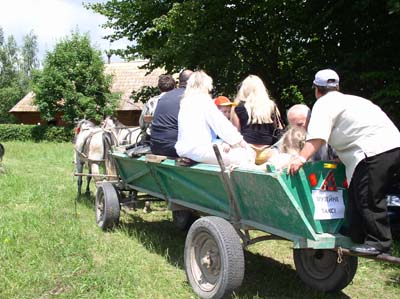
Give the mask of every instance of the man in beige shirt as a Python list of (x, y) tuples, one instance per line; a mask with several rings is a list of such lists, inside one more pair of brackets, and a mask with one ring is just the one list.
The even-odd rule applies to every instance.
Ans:
[(385, 195), (396, 172), (400, 172), (400, 132), (383, 111), (370, 101), (360, 97), (339, 93), (339, 76), (333, 70), (325, 69), (316, 73), (314, 82), (316, 102), (313, 107), (308, 129), (306, 144), (298, 157), (292, 161), (288, 169), (288, 174), (295, 174), (304, 163), (322, 146), (326, 143), (330, 144), (346, 167), (346, 175), (349, 185), (348, 218), (349, 222), (350, 236), (357, 245), (351, 249), (355, 252), (367, 255), (375, 255), (389, 251), (392, 243), (392, 239), (389, 225)]

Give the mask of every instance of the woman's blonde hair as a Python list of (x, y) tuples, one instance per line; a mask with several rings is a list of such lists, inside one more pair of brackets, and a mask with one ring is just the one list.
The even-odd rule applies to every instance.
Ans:
[(275, 109), (275, 104), (270, 98), (267, 90), (262, 80), (258, 76), (254, 75), (250, 75), (242, 82), (235, 101), (236, 103), (243, 102), (246, 109), (249, 117), (248, 124), (254, 124), (273, 123), (272, 116)]
[(280, 150), (283, 153), (287, 153), (292, 155), (296, 155), (300, 153), (300, 152), (304, 146), (306, 138), (306, 131), (303, 127), (295, 126), (294, 127), (290, 127), (287, 132), (283, 135)]
[(194, 94), (209, 94), (211, 91), (213, 87), (213, 81), (211, 77), (207, 75), (204, 71), (200, 70), (192, 73), (187, 83), (186, 89), (184, 94), (184, 98), (186, 98)]

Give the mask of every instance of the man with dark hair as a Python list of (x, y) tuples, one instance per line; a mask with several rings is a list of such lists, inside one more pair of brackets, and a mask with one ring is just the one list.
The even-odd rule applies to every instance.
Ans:
[(348, 214), (350, 236), (353, 242), (358, 244), (350, 249), (358, 254), (373, 255), (389, 252), (392, 244), (392, 238), (390, 229), (385, 196), (391, 184), (395, 179), (395, 175), (400, 169), (400, 132), (388, 117), (379, 107), (368, 100), (360, 97), (339, 93), (339, 76), (333, 70), (325, 69), (316, 73), (314, 83), (316, 101), (313, 107), (308, 129), (306, 144), (300, 154), (293, 160), (288, 168), (288, 174), (295, 174), (299, 169), (323, 144), (328, 143), (335, 149), (337, 154), (346, 167), (346, 176), (349, 183)]
[(151, 124), (154, 113), (159, 99), (167, 92), (175, 88), (176, 84), (175, 80), (171, 75), (168, 74), (164, 75), (160, 75), (158, 81), (158, 87), (161, 93), (160, 94), (149, 99), (143, 108), (139, 120), (139, 125), (142, 130), (144, 137), (142, 140), (148, 141), (150, 137), (151, 131)]
[(180, 101), (183, 96), (187, 82), (192, 72), (191, 70), (183, 70), (179, 76), (179, 88), (170, 91), (164, 94), (159, 100), (154, 113), (151, 130), (150, 146), (152, 153), (159, 155), (163, 155), (171, 157), (178, 157), (175, 148), (175, 144), (177, 140), (178, 132), (178, 117), (180, 106)]

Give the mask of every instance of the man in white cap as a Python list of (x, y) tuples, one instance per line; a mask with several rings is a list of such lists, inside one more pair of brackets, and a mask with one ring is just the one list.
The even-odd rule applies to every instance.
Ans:
[(350, 249), (357, 253), (367, 255), (376, 255), (389, 252), (392, 244), (392, 240), (387, 211), (385, 195), (394, 179), (394, 174), (400, 171), (400, 132), (383, 111), (369, 100), (360, 97), (339, 93), (339, 75), (334, 71), (327, 68), (316, 73), (314, 83), (316, 101), (313, 107), (308, 129), (306, 143), (300, 154), (293, 160), (288, 168), (288, 174), (295, 174), (302, 166), (320, 147), (326, 143), (330, 144), (346, 167), (346, 176), (349, 183), (348, 217), (351, 240), (357, 244)]

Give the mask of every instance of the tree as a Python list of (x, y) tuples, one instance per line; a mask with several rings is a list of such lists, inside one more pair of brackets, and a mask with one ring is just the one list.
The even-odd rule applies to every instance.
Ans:
[[(12, 35), (7, 38), (6, 42), (3, 37), (0, 41), (0, 88), (6, 87), (10, 85), (14, 82), (18, 80), (18, 48), (15, 39)], [(1, 32), (3, 30), (0, 28)], [(0, 35), (3, 36), (3, 34)]]
[[(270, 5), (264, 3), (256, 4), (252, 1), (235, 0), (231, 1), (224, 0), (185, 1), (112, 1), (102, 4), (89, 5), (90, 8), (106, 16), (109, 20), (104, 26), (113, 28), (114, 34), (108, 37), (111, 41), (125, 37), (135, 42), (125, 50), (117, 52), (124, 55), (128, 58), (143, 57), (151, 60), (146, 68), (164, 67), (170, 72), (177, 72), (183, 68), (204, 69), (212, 76), (218, 93), (224, 93), (231, 96), (235, 94), (237, 84), (250, 73), (258, 75), (265, 81), (275, 97), (280, 97), (280, 91), (285, 88), (279, 86), (279, 61), (283, 60), (290, 64), (288, 54), (282, 44), (288, 42), (282, 34), (286, 34), (285, 17), (280, 12), (284, 7), (281, 1), (269, 1)], [(293, 14), (299, 8), (293, 4), (286, 9)], [(302, 98), (297, 98), (293, 100), (302, 100)], [(294, 95), (299, 96), (295, 91)]]
[(21, 77), (21, 85), (27, 90), (30, 82), (32, 78), (32, 71), (38, 69), (39, 63), (37, 56), (38, 48), (37, 37), (32, 30), (31, 32), (23, 37), (23, 44), (21, 48), (21, 58), (19, 62), (19, 65)]
[(115, 109), (117, 102), (118, 96), (110, 93), (111, 77), (104, 74), (104, 65), (101, 56), (101, 52), (92, 47), (90, 41), (88, 34), (81, 35), (77, 30), (69, 36), (57, 43), (53, 51), (48, 53), (44, 61), (44, 66), (42, 71), (35, 74), (33, 78), (33, 89), (35, 93), (35, 103), (37, 104), (43, 118), (47, 120), (52, 120), (56, 114), (61, 113), (62, 117), (67, 123), (71, 124), (77, 119), (87, 118), (98, 121), (105, 115), (111, 115)]
[(5, 37), (3, 29), (0, 26), (0, 123), (6, 123), (15, 122), (15, 118), (8, 111), (24, 96), (24, 92), (19, 83), (18, 58), (18, 48), (14, 37), (12, 36)]
[(20, 100), (21, 100), (24, 95), (24, 93), (19, 89), (17, 85), (10, 85), (12, 86), (1, 88), (0, 91), (0, 123), (15, 123), (16, 121), (15, 117), (11, 114), (10, 115), (9, 110)]
[(126, 37), (133, 44), (117, 52), (128, 58), (142, 57), (150, 60), (147, 66), (151, 68), (164, 67), (171, 73), (186, 67), (204, 69), (213, 77), (217, 90), (228, 95), (234, 95), (237, 83), (250, 73), (258, 75), (264, 80), (268, 88), (282, 108), (303, 101), (311, 106), (314, 100), (310, 82), (318, 69), (330, 67), (336, 69), (342, 78), (342, 87), (345, 92), (358, 94), (371, 99), (377, 103), (396, 120), (400, 120), (400, 110), (395, 109), (400, 100), (400, 58), (398, 54), (400, 50), (400, 11), (398, 1), (392, 0), (320, 1), (316, 0), (288, 1), (271, 0), (267, 1), (235, 0), (183, 0), (179, 1), (165, 0), (111, 0), (105, 3), (92, 4), (87, 7), (107, 17), (104, 27), (112, 28), (114, 33), (107, 37), (111, 41)]

